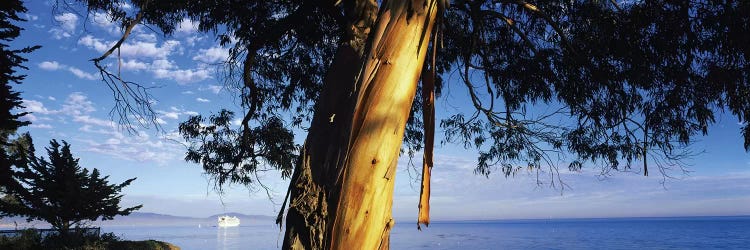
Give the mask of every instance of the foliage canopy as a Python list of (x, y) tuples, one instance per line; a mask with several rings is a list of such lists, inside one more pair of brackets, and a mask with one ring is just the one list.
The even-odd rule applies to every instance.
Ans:
[[(662, 170), (677, 165), (690, 152), (685, 149), (697, 135), (708, 133), (709, 125), (715, 123), (717, 113), (729, 112), (741, 122), (745, 149), (750, 150), (750, 38), (750, 3), (743, 1), (606, 1), (588, 1), (456, 0), (445, 10), (438, 25), (440, 32), (430, 49), (437, 52), (433, 67), (437, 71), (436, 91), (449, 87), (458, 92), (466, 91), (474, 108), (448, 117), (441, 122), (446, 141), (459, 143), (479, 151), (477, 173), (488, 175), (498, 166), (506, 176), (524, 168), (541, 169), (544, 164), (553, 167), (563, 160), (575, 171), (588, 161), (596, 162), (608, 169), (624, 169), (641, 160), (646, 175), (648, 158)], [(184, 17), (198, 22), (201, 31), (214, 33), (221, 44), (233, 47), (225, 66), (227, 83), (237, 88), (245, 111), (240, 128), (230, 128), (218, 118), (208, 125), (198, 123), (202, 118), (192, 118), (180, 127), (185, 140), (199, 142), (189, 149), (187, 160), (199, 162), (220, 184), (228, 181), (249, 184), (256, 169), (245, 162), (266, 162), (288, 174), (296, 157), (290, 129), (308, 122), (335, 51), (345, 44), (357, 49), (365, 39), (356, 37), (360, 27), (370, 27), (375, 17), (361, 18), (360, 13), (369, 6), (379, 6), (376, 1), (217, 1), (79, 0), (92, 12), (105, 12), (126, 27), (140, 23), (156, 27), (169, 35)], [(417, 94), (403, 144), (410, 153), (422, 148), (421, 96)], [(270, 130), (283, 132), (274, 147), (253, 147)], [(287, 122), (280, 117), (283, 111), (292, 111), (293, 117)], [(226, 135), (244, 137), (238, 140), (227, 140)], [(222, 111), (215, 116), (220, 118), (228, 113)]]

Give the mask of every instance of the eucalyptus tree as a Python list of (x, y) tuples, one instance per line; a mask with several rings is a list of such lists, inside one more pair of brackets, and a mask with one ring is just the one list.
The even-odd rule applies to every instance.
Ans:
[[(419, 223), (429, 224), (429, 184), (435, 128), (434, 100), (449, 83), (463, 88), (473, 108), (440, 121), (446, 139), (479, 151), (476, 173), (486, 175), (499, 168), (507, 177), (523, 169), (555, 171), (561, 160), (575, 171), (589, 161), (605, 169), (626, 169), (640, 163), (646, 176), (650, 165), (660, 170), (679, 165), (696, 135), (707, 134), (717, 112), (729, 112), (741, 122), (745, 150), (750, 149), (750, 65), (750, 3), (743, 1), (559, 1), (481, 0), (474, 1), (418, 0), (396, 1), (355, 0), (219, 1), (81, 0), (90, 12), (105, 11), (124, 26), (122, 39), (103, 55), (93, 60), (118, 100), (129, 100), (117, 110), (148, 115), (150, 101), (140, 85), (122, 79), (100, 64), (125, 41), (136, 24), (147, 24), (169, 34), (184, 17), (198, 22), (200, 31), (215, 34), (220, 44), (232, 47), (226, 65), (228, 83), (237, 86), (244, 110), (239, 128), (232, 127), (233, 112), (223, 111), (209, 117), (195, 116), (180, 125), (180, 132), (191, 145), (185, 160), (200, 163), (220, 186), (226, 183), (255, 184), (254, 173), (270, 166), (292, 180), (285, 200), (286, 214), (284, 249), (363, 249), (388, 248), (395, 169), (400, 150), (424, 152)], [(303, 147), (294, 147), (292, 127), (309, 125)], [(282, 120), (282, 113), (290, 111), (294, 116), (290, 121)]]

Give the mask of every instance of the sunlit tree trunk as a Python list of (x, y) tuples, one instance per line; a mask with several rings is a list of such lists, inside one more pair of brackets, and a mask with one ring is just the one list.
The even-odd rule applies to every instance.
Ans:
[[(356, 46), (344, 45), (338, 51), (324, 83), (324, 87), (318, 102), (307, 140), (290, 185), (289, 209), (287, 213), (284, 249), (387, 249), (389, 245), (389, 233), (394, 223), (391, 212), (396, 167), (405, 126), (416, 90), (437, 10), (434, 1), (384, 1), (374, 27), (365, 31), (370, 35), (367, 44), (361, 52)], [(366, 1), (375, 5), (375, 1)]]

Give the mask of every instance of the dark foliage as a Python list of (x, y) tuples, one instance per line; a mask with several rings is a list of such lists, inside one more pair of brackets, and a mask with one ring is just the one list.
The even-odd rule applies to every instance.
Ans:
[(19, 235), (12, 237), (0, 236), (0, 249), (9, 250), (25, 250), (48, 249), (159, 249), (157, 248), (132, 248), (122, 247), (123, 245), (127, 246), (128, 241), (123, 241), (118, 237), (112, 233), (96, 234), (90, 234), (83, 230), (75, 230), (69, 234), (64, 236), (56, 234), (47, 234), (41, 233), (37, 230), (33, 229), (27, 229), (21, 231)]
[[(456, 93), (466, 91), (474, 109), (465, 114), (455, 114), (442, 121), (446, 141), (459, 143), (479, 151), (477, 173), (487, 175), (499, 167), (506, 176), (522, 169), (540, 169), (545, 165), (557, 172), (556, 166), (567, 161), (571, 170), (578, 170), (587, 162), (594, 162), (606, 169), (629, 169), (633, 163), (642, 162), (645, 174), (650, 161), (662, 172), (671, 166), (678, 166), (690, 152), (687, 147), (697, 136), (707, 134), (709, 125), (715, 123), (717, 113), (728, 111), (742, 123), (746, 149), (750, 149), (750, 35), (750, 4), (745, 1), (631, 1), (619, 5), (614, 1), (469, 1), (453, 1), (439, 22), (440, 33), (433, 49), (438, 51), (436, 90), (450, 88)], [(361, 1), (226, 1), (128, 1), (139, 8), (132, 14), (118, 7), (123, 0), (81, 0), (92, 11), (113, 11), (113, 18), (126, 24), (142, 13), (141, 22), (157, 27), (169, 35), (181, 18), (187, 17), (200, 22), (201, 31), (216, 33), (220, 43), (234, 46), (227, 64), (230, 85), (237, 85), (245, 112), (240, 128), (230, 128), (229, 123), (215, 124), (212, 130), (200, 130), (199, 118), (193, 118), (184, 125), (183, 136), (192, 141), (187, 160), (199, 162), (222, 183), (228, 180), (246, 183), (256, 166), (239, 167), (261, 154), (258, 147), (238, 148), (260, 138), (261, 130), (284, 130), (308, 120), (329, 64), (340, 42), (352, 34), (352, 12)], [(412, 152), (421, 148), (421, 97), (417, 95), (405, 138), (405, 146)], [(287, 163), (270, 161), (277, 166), (292, 166), (294, 150), (277, 150), (282, 155), (271, 157)], [(278, 126), (263, 125), (283, 111), (293, 111), (290, 126), (278, 121)], [(439, 76), (458, 75), (457, 81), (448, 81)], [(284, 137), (284, 145), (291, 145), (291, 137)], [(253, 136), (237, 140), (245, 134)], [(232, 153), (215, 154), (220, 150)]]
[(201, 116), (193, 116), (187, 121), (180, 124), (179, 132), (189, 144), (185, 160), (189, 162), (198, 163), (202, 165), (206, 174), (216, 181), (216, 187), (219, 191), (225, 183), (236, 183), (248, 185), (259, 179), (256, 172), (269, 170), (265, 165), (282, 172), (283, 177), (289, 177), (293, 168), (292, 163), (296, 157), (295, 153), (297, 148), (293, 143), (294, 134), (287, 129), (278, 117), (271, 117), (263, 120), (261, 124), (255, 128), (238, 131), (232, 128), (234, 113), (223, 109), (217, 114), (210, 116), (207, 121)]
[(20, 84), (26, 76), (17, 74), (17, 68), (25, 69), (27, 68), (21, 64), (27, 60), (20, 55), (27, 53), (39, 48), (39, 46), (35, 46), (18, 49), (11, 49), (7, 44), (19, 36), (22, 29), (13, 23), (26, 21), (18, 15), (27, 12), (21, 1), (17, 0), (8, 0), (0, 3), (0, 137), (2, 143), (6, 144), (10, 134), (14, 133), (18, 128), (30, 124), (26, 121), (20, 121), (19, 118), (25, 115), (25, 112), (15, 113), (13, 109), (22, 108), (20, 94), (19, 92), (14, 91), (11, 84)]
[[(586, 161), (599, 161), (614, 169), (620, 169), (624, 159), (626, 168), (637, 159), (643, 159), (645, 172), (648, 157), (661, 169), (678, 164), (688, 151), (682, 150), (699, 134), (706, 135), (709, 124), (715, 123), (715, 112), (731, 111), (744, 126), (745, 149), (750, 151), (750, 126), (747, 121), (750, 110), (750, 42), (750, 4), (745, 2), (697, 1), (638, 1), (620, 6), (604, 1), (540, 1), (534, 8), (521, 1), (498, 1), (503, 3), (476, 1), (455, 1), (446, 18), (444, 60), (461, 72), (477, 111), (469, 118), (457, 114), (442, 123), (450, 140), (469, 142), (480, 150), (478, 173), (489, 174), (493, 164), (501, 164), (506, 175), (513, 172), (513, 162), (526, 162), (528, 166), (537, 168), (546, 160), (554, 166), (548, 152), (567, 152), (575, 156), (569, 168), (576, 170)], [(561, 120), (560, 115), (530, 114), (531, 105), (543, 103), (569, 117)], [(484, 96), (472, 93), (486, 88)], [(483, 76), (472, 78), (471, 73)]]
[(0, 198), (4, 201), (13, 201), (13, 197), (5, 195), (5, 183), (9, 183), (11, 174), (9, 170), (12, 163), (13, 159), (8, 158), (7, 148), (11, 135), (15, 134), (18, 128), (30, 124), (30, 122), (18, 120), (28, 113), (22, 112), (18, 113), (16, 109), (23, 108), (19, 92), (13, 90), (12, 84), (20, 84), (25, 77), (24, 75), (19, 75), (16, 70), (19, 68), (27, 69), (21, 64), (27, 60), (21, 55), (39, 48), (39, 46), (28, 47), (17, 50), (11, 49), (8, 44), (20, 35), (22, 29), (14, 24), (25, 20), (18, 16), (26, 11), (22, 2), (18, 0), (9, 0), (0, 3)]
[[(11, 172), (10, 181), (4, 184), (6, 194), (15, 198), (12, 203), (0, 199), (0, 212), (5, 215), (24, 216), (30, 221), (36, 219), (46, 221), (62, 233), (66, 233), (73, 226), (79, 226), (83, 223), (100, 219), (109, 220), (118, 215), (127, 215), (141, 207), (141, 205), (129, 208), (122, 209), (119, 204), (122, 197), (119, 193), (136, 178), (130, 179), (120, 184), (109, 184), (108, 176), (102, 176), (96, 168), (92, 172), (78, 165), (78, 159), (74, 158), (70, 151), (70, 145), (63, 141), (62, 145), (53, 139), (50, 143), (50, 147), (46, 148), (48, 159), (41, 157), (36, 157), (32, 141), (29, 135), (25, 133), (23, 144), (20, 139), (13, 144), (14, 149), (8, 157), (13, 162), (3, 163), (4, 172)], [(7, 154), (3, 149), (2, 153)]]

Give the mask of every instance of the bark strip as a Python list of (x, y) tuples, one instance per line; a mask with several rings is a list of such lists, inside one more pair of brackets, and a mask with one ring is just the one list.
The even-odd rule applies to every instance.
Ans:
[[(429, 226), (430, 221), (429, 216), (430, 207), (429, 203), (431, 187), (430, 186), (431, 172), (433, 165), (434, 133), (435, 125), (435, 109), (434, 105), (435, 95), (434, 91), (435, 69), (434, 59), (431, 67), (433, 68), (429, 74), (422, 76), (423, 117), (424, 127), (424, 153), (420, 194), (418, 218), (418, 229), (421, 230), (421, 225)], [(433, 45), (433, 50), (437, 49)]]

